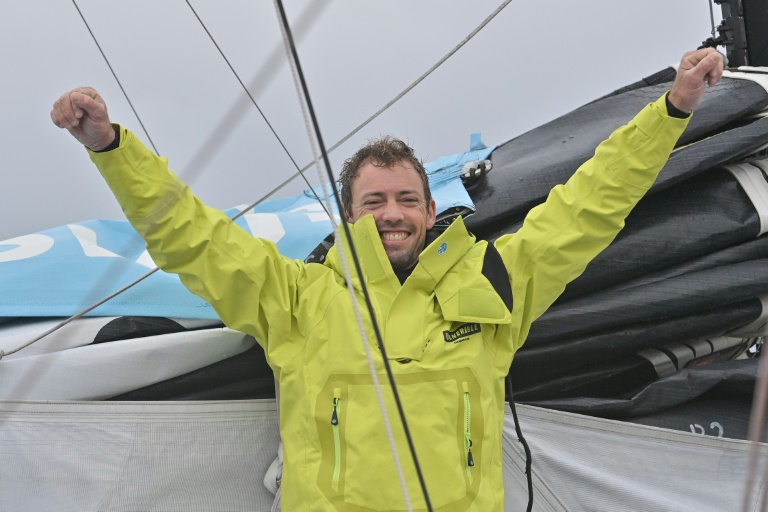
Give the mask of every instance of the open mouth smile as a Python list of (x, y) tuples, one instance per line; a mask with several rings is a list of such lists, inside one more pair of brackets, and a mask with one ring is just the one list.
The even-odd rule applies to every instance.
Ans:
[(380, 234), (383, 241), (399, 241), (404, 240), (409, 237), (409, 232), (385, 232)]

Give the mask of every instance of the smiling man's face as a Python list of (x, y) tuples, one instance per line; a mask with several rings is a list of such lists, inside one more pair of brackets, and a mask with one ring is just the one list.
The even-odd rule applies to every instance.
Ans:
[(415, 265), (424, 246), (427, 230), (431, 229), (435, 222), (435, 202), (431, 199), (428, 204), (424, 194), (424, 185), (418, 173), (409, 163), (402, 162), (389, 167), (382, 167), (367, 163), (361, 167), (351, 186), (352, 203), (348, 218), (353, 222), (368, 214), (373, 216), (386, 253), (394, 270), (405, 270)]

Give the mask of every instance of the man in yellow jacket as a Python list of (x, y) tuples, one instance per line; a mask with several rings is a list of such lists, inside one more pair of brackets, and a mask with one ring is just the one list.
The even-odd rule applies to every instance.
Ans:
[[(611, 135), (565, 185), (555, 187), (545, 203), (531, 210), (520, 230), (495, 241), (512, 287), (512, 303), (506, 302), (482, 272), (489, 255), (487, 242), (474, 240), (460, 218), (437, 237), (427, 235), (435, 221), (435, 203), (431, 200), (422, 165), (405, 144), (389, 138), (365, 147), (346, 163), (342, 175), (345, 211), (364, 274), (351, 277), (355, 297), (350, 296), (336, 243), (323, 264), (307, 264), (282, 257), (273, 243), (249, 236), (219, 211), (204, 206), (167, 168), (167, 161), (151, 153), (131, 132), (110, 123), (104, 102), (94, 89), (80, 87), (61, 96), (51, 112), (53, 122), (84, 144), (136, 230), (143, 236), (154, 261), (164, 270), (178, 274), (188, 288), (211, 303), (227, 326), (253, 335), (262, 346), (280, 385), (280, 420), (284, 451), (282, 498), (284, 510), (390, 511), (407, 509), (384, 428), (352, 302), (361, 299), (360, 282), (365, 281), (411, 429), (434, 511), (477, 511), (504, 510), (501, 436), (504, 406), (503, 381), (515, 353), (524, 342), (531, 324), (618, 234), (627, 215), (654, 182), (708, 85), (714, 85), (722, 75), (722, 57), (710, 49), (685, 54), (670, 92), (641, 111), (634, 120)], [(401, 428), (395, 424), (394, 435), (413, 509), (426, 508)], [(368, 317), (362, 319), (378, 373), (383, 363)], [(388, 410), (392, 410), (391, 392), (384, 392)]]

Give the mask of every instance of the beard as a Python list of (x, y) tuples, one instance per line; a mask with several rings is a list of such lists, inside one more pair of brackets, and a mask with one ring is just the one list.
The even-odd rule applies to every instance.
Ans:
[(398, 271), (407, 270), (413, 267), (418, 262), (418, 258), (424, 247), (424, 242), (425, 236), (423, 232), (419, 237), (419, 231), (416, 227), (403, 222), (395, 224), (388, 224), (376, 225), (381, 234), (382, 229), (391, 230), (401, 230), (410, 234), (402, 243), (391, 243), (387, 241), (382, 237), (382, 243), (388, 258), (394, 270)]
[(385, 249), (389, 260), (394, 270), (398, 271), (407, 270), (413, 267), (418, 261), (418, 257), (422, 248), (417, 249), (415, 247), (408, 249), (400, 249), (396, 250), (392, 249)]

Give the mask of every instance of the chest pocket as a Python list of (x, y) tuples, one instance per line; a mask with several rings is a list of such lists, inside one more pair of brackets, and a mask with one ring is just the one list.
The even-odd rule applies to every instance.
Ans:
[[(401, 396), (421, 466), (435, 511), (467, 511), (478, 491), (482, 475), (484, 419), (480, 399), (480, 384), (468, 368), (453, 369), (397, 375), (398, 391)], [(377, 399), (370, 375), (335, 375), (328, 380), (316, 401), (315, 419), (321, 448), (321, 461), (316, 484), (338, 511), (402, 511), (405, 507), (399, 481)], [(410, 497), (415, 509), (425, 509), (425, 504), (391, 393), (384, 388), (384, 398)], [(387, 377), (380, 375), (380, 381), (385, 382)]]
[(500, 255), (493, 244), (489, 243), (484, 254), (482, 270), (478, 275), (471, 262), (462, 262), (436, 286), (435, 293), (443, 313), (444, 319), (453, 322), (474, 322), (500, 324), (510, 323), (513, 304), (512, 290), (506, 268)]

